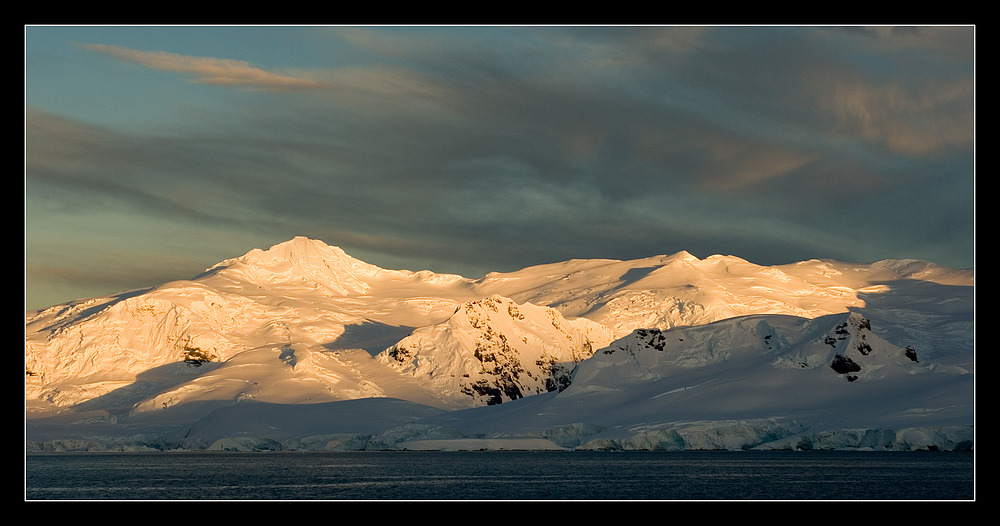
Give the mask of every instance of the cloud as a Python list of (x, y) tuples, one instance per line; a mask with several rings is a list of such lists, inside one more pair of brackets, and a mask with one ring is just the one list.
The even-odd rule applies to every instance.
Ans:
[[(103, 208), (147, 216), (147, 223), (184, 233), (203, 223), (214, 232), (243, 233), (248, 249), (302, 235), (320, 238), (374, 263), (393, 268), (421, 266), (468, 275), (578, 257), (641, 257), (685, 249), (699, 256), (728, 252), (766, 265), (822, 256), (861, 261), (889, 257), (923, 257), (945, 264), (969, 266), (972, 224), (974, 81), (961, 37), (930, 31), (883, 31), (871, 36), (806, 28), (581, 28), (333, 29), (321, 49), (303, 48), (328, 68), (277, 74), (243, 62), (138, 51), (92, 44), (87, 49), (208, 84), (266, 91), (313, 89), (308, 97), (222, 97), (197, 107), (197, 119), (143, 122), (143, 130), (116, 124), (97, 125), (31, 109), (26, 110), (26, 184), (32, 207), (59, 207), (79, 237), (89, 236), (77, 218)], [(122, 225), (123, 237), (140, 237), (133, 221)], [(91, 97), (114, 109), (115, 100), (100, 93)]]
[(139, 51), (111, 45), (95, 44), (82, 44), (81, 47), (110, 56), (123, 61), (135, 63), (153, 69), (178, 73), (190, 76), (198, 83), (230, 87), (238, 87), (250, 90), (273, 92), (323, 88), (325, 84), (311, 79), (287, 76), (270, 72), (251, 66), (249, 62), (208, 57), (192, 57), (160, 51)]
[(829, 85), (824, 105), (835, 118), (838, 132), (862, 137), (866, 140), (883, 145), (893, 152), (920, 157), (929, 156), (960, 148), (971, 148), (974, 143), (974, 81), (970, 79), (947, 80), (928, 80), (919, 90), (894, 83), (881, 86), (859, 81), (841, 80)]

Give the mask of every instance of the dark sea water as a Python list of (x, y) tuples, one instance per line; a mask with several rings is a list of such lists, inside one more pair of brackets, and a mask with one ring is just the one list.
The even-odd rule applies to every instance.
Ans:
[(953, 452), (590, 452), (320, 452), (228, 453), (216, 452), (162, 453), (67, 453), (27, 454), (25, 468), (25, 496), (27, 500), (247, 500), (495, 500), (891, 500), (974, 500), (974, 453)]

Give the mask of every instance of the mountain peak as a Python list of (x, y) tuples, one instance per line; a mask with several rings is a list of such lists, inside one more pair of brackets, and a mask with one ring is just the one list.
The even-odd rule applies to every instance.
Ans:
[(307, 260), (318, 256), (324, 259), (334, 261), (345, 261), (351, 263), (359, 261), (349, 255), (338, 246), (329, 245), (322, 241), (308, 238), (303, 236), (297, 236), (292, 239), (275, 245), (265, 250), (259, 249), (253, 249), (237, 259), (253, 260), (269, 264), (276, 260)]
[(527, 303), (520, 303), (496, 293), (490, 296), (466, 302), (448, 319), (438, 324), (421, 327), (376, 357), (378, 361), (404, 374), (433, 385), (435, 389), (459, 400), (476, 405), (492, 405), (530, 395), (562, 389), (569, 385), (572, 371), (576, 364), (590, 357), (594, 350), (606, 346), (612, 339), (611, 330), (587, 319), (565, 319), (556, 309)]
[(680, 251), (668, 256), (661, 256), (664, 262), (670, 263), (668, 262), (685, 261), (694, 262), (701, 261), (697, 257), (685, 250)]
[[(621, 449), (657, 448), (668, 430), (683, 448), (747, 448), (785, 436), (755, 431), (751, 443), (715, 423), (790, 416), (813, 432), (965, 424), (974, 423), (975, 300), (973, 275), (905, 259), (868, 264), (817, 261), (767, 268), (730, 255), (696, 258), (688, 252), (631, 260), (573, 260), (536, 266), (475, 281), (452, 275), (382, 269), (349, 256), (342, 249), (305, 236), (218, 263), (204, 275), (145, 290), (83, 300), (26, 313), (25, 354), (26, 440), (58, 431), (60, 444), (96, 433), (110, 437), (106, 447), (132, 447), (117, 437), (133, 436), (138, 423), (163, 430), (155, 439), (157, 448), (209, 423), (223, 437), (311, 437), (324, 444), (386, 430), (372, 444), (409, 448), (402, 440), (435, 440), (460, 434), (544, 438), (571, 448), (625, 440), (629, 429), (644, 431)], [(501, 411), (456, 412), (428, 426), (429, 419), (401, 429), (380, 414), (358, 413), (355, 406), (319, 419), (314, 409), (371, 396), (448, 409), (513, 402)], [(278, 424), (241, 420), (246, 400), (283, 419)], [(712, 437), (687, 441), (691, 422), (704, 422)], [(205, 448), (201, 438), (177, 442), (186, 449)], [(57, 431), (47, 415), (68, 419)]]
[(366, 292), (370, 286), (364, 281), (385, 270), (350, 256), (339, 247), (328, 245), (322, 241), (298, 236), (290, 240), (275, 245), (266, 250), (254, 249), (239, 257), (224, 261), (209, 270), (207, 274), (219, 274), (241, 281), (247, 281), (260, 285), (307, 285), (313, 288), (324, 288), (341, 295)]

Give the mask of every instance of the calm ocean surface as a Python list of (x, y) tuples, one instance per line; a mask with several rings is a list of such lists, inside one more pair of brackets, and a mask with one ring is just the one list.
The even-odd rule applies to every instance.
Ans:
[(406, 500), (709, 500), (781, 499), (788, 500), (974, 500), (974, 454), (957, 452), (307, 452), (241, 453), (193, 452), (189, 453), (68, 453), (28, 454), (25, 461), (26, 500), (212, 500), (369, 500), (373, 499)]

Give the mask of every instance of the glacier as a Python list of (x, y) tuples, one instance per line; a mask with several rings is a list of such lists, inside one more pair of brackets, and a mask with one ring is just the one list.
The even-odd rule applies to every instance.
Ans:
[(572, 260), (472, 278), (428, 271), (386, 270), (356, 259), (318, 239), (298, 238), (218, 263), (194, 278), (25, 312), (25, 435), (27, 451), (303, 450), (654, 449), (663, 450), (754, 449), (969, 450), (974, 445), (974, 270), (950, 269), (919, 260), (888, 260), (867, 264), (817, 260), (765, 267), (731, 256), (696, 257), (686, 252), (634, 260)]

